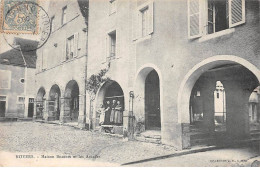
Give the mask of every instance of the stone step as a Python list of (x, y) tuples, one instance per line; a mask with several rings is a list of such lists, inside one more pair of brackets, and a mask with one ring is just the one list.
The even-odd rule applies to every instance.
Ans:
[(207, 145), (214, 145), (215, 143), (215, 139), (211, 137), (212, 138), (205, 138), (195, 139), (191, 140), (191, 146)]
[(138, 141), (147, 142), (148, 143), (152, 143), (161, 144), (161, 139), (152, 138), (148, 138), (141, 136), (137, 136), (134, 138)]
[(17, 121), (19, 119), (15, 117), (2, 117), (0, 120), (0, 122), (4, 122)]
[(17, 122), (18, 121), (32, 121), (34, 119), (32, 118), (18, 118)]

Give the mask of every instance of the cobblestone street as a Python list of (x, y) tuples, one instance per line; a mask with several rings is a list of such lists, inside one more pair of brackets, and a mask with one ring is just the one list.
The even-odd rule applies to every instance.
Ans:
[[(171, 154), (175, 152), (175, 148), (167, 146), (135, 141), (125, 141), (121, 138), (114, 137), (94, 132), (81, 130), (71, 127), (53, 124), (49, 124), (34, 122), (8, 122), (4, 123), (0, 123), (0, 152), (20, 154), (33, 154), (39, 156), (41, 159), (41, 155), (52, 156), (61, 155), (74, 156), (84, 156), (84, 161), (99, 162), (105, 162), (114, 163), (110, 165), (117, 166), (124, 163), (155, 157), (162, 155)], [(85, 158), (90, 157), (98, 157), (96, 158)]]

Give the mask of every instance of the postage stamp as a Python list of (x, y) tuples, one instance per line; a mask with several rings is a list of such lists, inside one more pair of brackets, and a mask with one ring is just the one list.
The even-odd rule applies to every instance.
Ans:
[(3, 0), (0, 4), (1, 13), (0, 18), (1, 19), (0, 24), (0, 34), (8, 45), (16, 50), (20, 50), (20, 47), (15, 44), (14, 40), (18, 38), (29, 39), (36, 41), (38, 45), (30, 48), (24, 49), (22, 50), (28, 51), (32, 51), (41, 48), (47, 41), (51, 33), (51, 22), (46, 10), (39, 4), (39, 2), (43, 3), (43, 1), (37, 0)]
[(38, 23), (39, 9), (37, 5), (38, 1), (39, 0), (32, 0), (28, 1), (20, 0), (2, 0), (1, 9), (1, 16), (0, 31), (4, 33), (21, 34), (38, 34)]

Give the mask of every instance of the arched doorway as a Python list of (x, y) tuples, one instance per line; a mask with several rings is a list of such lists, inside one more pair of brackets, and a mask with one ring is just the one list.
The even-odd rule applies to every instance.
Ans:
[(74, 80), (72, 80), (68, 82), (65, 89), (64, 98), (64, 117), (68, 118), (70, 121), (74, 121), (76, 122), (78, 121), (79, 111), (79, 88), (78, 83)]
[(154, 70), (152, 70), (147, 76), (145, 80), (145, 126), (147, 130), (160, 130), (161, 126), (160, 109), (160, 92), (159, 77), (156, 71)]
[(36, 101), (36, 118), (43, 118), (43, 114), (45, 99), (46, 101), (45, 96), (45, 92), (46, 94), (44, 87), (42, 87), (38, 90), (37, 94), (36, 99), (35, 103)]
[(162, 105), (161, 96), (162, 92), (161, 85), (161, 78), (160, 74), (155, 66), (151, 65), (153, 66), (149, 66), (141, 68), (137, 75), (136, 80), (134, 87), (134, 96), (135, 94), (134, 103), (134, 114), (136, 118), (136, 132), (134, 133), (142, 133), (143, 131), (147, 131), (151, 132), (151, 135), (160, 135), (161, 125), (161, 115)]
[(52, 86), (50, 90), (49, 97), (49, 112), (51, 112), (51, 114), (50, 114), (53, 118), (55, 120), (59, 120), (60, 116), (60, 100), (61, 92), (59, 86), (56, 84)]
[[(191, 145), (218, 143), (241, 139), (249, 136), (249, 123), (248, 100), (251, 93), (259, 84), (259, 70), (246, 60), (233, 56), (217, 56), (215, 57), (209, 58), (195, 66), (185, 77), (178, 94), (178, 120), (182, 123), (190, 123)], [(222, 102), (217, 108), (217, 101)]]
[[(95, 127), (93, 128), (96, 128), (100, 126), (107, 127), (106, 131), (109, 132), (112, 130), (117, 130), (112, 133), (117, 133), (122, 134), (123, 130), (122, 128), (123, 122), (123, 112), (125, 109), (125, 102), (124, 93), (121, 87), (116, 81), (111, 80), (106, 82), (105, 82), (101, 87), (97, 93), (96, 100), (96, 104), (95, 109), (96, 111), (93, 116), (94, 116), (94, 123)], [(105, 117), (103, 118), (100, 114), (101, 105), (103, 105), (103, 109), (107, 109), (109, 106), (112, 110), (105, 111)], [(113, 126), (112, 128), (110, 127)]]

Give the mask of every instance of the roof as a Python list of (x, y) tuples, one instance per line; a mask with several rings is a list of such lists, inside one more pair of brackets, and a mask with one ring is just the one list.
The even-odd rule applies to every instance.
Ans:
[[(17, 66), (21, 67), (25, 67), (27, 65), (28, 68), (36, 68), (36, 61), (37, 59), (36, 50), (30, 51), (28, 51), (28, 46), (33, 47), (33, 48), (38, 45), (38, 42), (36, 41), (28, 40), (19, 38), (15, 38), (15, 43), (13, 44), (20, 45), (21, 49), (21, 51), (16, 49), (12, 49), (0, 54), (0, 64)], [(25, 60), (25, 62), (24, 63), (23, 56)], [(25, 63), (26, 61), (26, 64)]]

